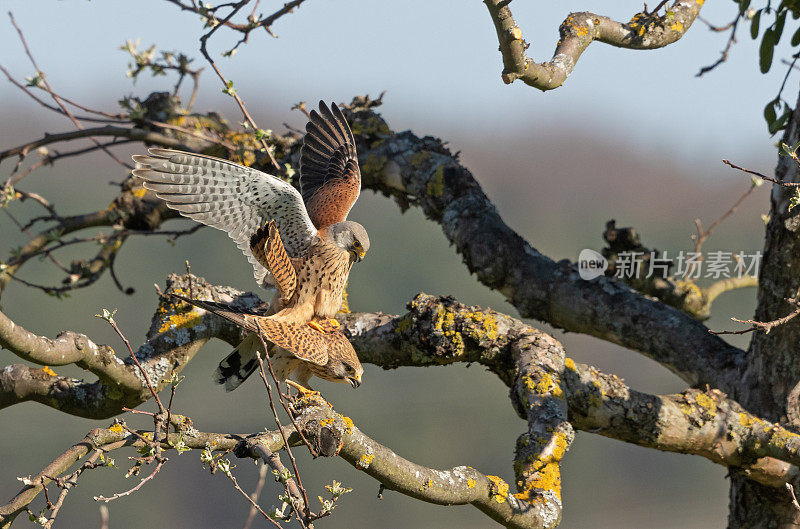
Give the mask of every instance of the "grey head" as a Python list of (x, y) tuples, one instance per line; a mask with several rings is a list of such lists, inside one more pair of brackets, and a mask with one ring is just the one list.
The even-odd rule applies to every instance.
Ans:
[(361, 383), (363, 374), (363, 367), (357, 358), (347, 358), (337, 359), (331, 358), (326, 366), (331, 375), (330, 381), (340, 383), (348, 383), (354, 388), (359, 387)]
[(329, 232), (334, 243), (342, 249), (351, 253), (351, 260), (357, 261), (361, 261), (370, 247), (370, 240), (364, 227), (359, 223), (352, 221), (343, 221), (330, 226)]

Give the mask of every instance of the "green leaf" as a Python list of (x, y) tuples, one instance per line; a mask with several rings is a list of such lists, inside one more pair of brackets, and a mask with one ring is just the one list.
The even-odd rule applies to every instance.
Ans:
[(800, 45), (800, 28), (798, 28), (798, 29), (793, 35), (791, 39), (791, 46), (796, 46)]
[(771, 101), (765, 106), (764, 111), (764, 117), (766, 122), (768, 126), (771, 126), (775, 121), (777, 117), (776, 114), (775, 106), (780, 100), (776, 99)]
[(785, 128), (786, 124), (791, 116), (792, 110), (787, 105), (787, 108), (782, 115), (778, 118), (768, 127), (770, 134), (774, 134), (781, 130)]
[(759, 31), (759, 27), (761, 12), (761, 10), (757, 10), (755, 14), (752, 19), (751, 26), (750, 31), (751, 29), (751, 36), (754, 40), (758, 37)]
[(787, 13), (786, 9), (777, 16), (776, 21), (774, 25), (773, 33), (775, 37), (775, 44), (778, 43), (782, 35), (786, 18)]
[(747, 10), (748, 9), (750, 4), (750, 0), (740, 0), (738, 1), (739, 5), (739, 10), (740, 14), (744, 15)]
[(771, 28), (764, 33), (760, 47), (759, 58), (759, 64), (761, 73), (767, 73), (770, 69), (772, 63), (774, 48), (776, 41), (775, 36)]

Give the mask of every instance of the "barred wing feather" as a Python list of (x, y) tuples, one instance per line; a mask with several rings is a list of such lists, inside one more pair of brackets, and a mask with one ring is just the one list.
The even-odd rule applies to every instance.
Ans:
[(155, 192), (167, 205), (184, 216), (226, 232), (234, 241), (253, 266), (255, 279), (263, 286), (276, 284), (269, 271), (256, 259), (250, 249), (250, 240), (253, 234), (269, 220), (274, 220), (281, 235), (285, 249), (290, 257), (301, 257), (312, 243), (317, 232), (309, 217), (299, 192), (286, 182), (268, 174), (225, 160), (208, 156), (166, 149), (151, 148), (148, 155), (134, 155), (132, 159), (142, 166), (132, 171), (135, 176), (144, 180), (144, 187)]

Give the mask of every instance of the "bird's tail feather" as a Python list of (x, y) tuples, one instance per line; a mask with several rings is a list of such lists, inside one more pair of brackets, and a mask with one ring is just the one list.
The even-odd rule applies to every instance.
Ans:
[(200, 308), (219, 316), (249, 331), (258, 332), (258, 327), (253, 316), (259, 316), (256, 314), (248, 314), (240, 309), (234, 308), (229, 304), (210, 301), (191, 299), (177, 294), (171, 293), (172, 296)]
[(220, 362), (214, 373), (214, 380), (219, 384), (224, 386), (226, 392), (232, 391), (239, 387), (259, 366), (256, 355), (260, 353), (261, 343), (257, 335), (250, 334), (227, 356)]

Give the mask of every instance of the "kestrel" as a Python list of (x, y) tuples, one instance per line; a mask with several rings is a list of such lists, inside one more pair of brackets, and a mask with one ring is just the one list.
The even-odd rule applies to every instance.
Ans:
[[(351, 344), (343, 334), (326, 319), (318, 320), (322, 332), (304, 324), (291, 323), (252, 313), (246, 313), (225, 304), (208, 301), (195, 300), (176, 295), (179, 299), (224, 318), (253, 333), (254, 338), (260, 333), (280, 348), (271, 358), (276, 377), (280, 380), (286, 380), (293, 371), (295, 378), (302, 387), (308, 387), (308, 381), (313, 374), (330, 382), (348, 383), (355, 388), (361, 384), (363, 368)], [(254, 354), (247, 361), (253, 365), (241, 366), (246, 370), (252, 372), (258, 367), (258, 362)], [(282, 354), (283, 350), (289, 354)]]
[[(132, 158), (142, 166), (132, 171), (134, 175), (144, 180), (144, 186), (184, 216), (225, 231), (236, 243), (254, 267), (254, 276), (260, 285), (278, 287), (278, 292), (270, 306), (269, 317), (288, 325), (308, 324), (317, 332), (324, 332), (319, 320), (331, 318), (341, 308), (343, 292), (353, 263), (362, 260), (370, 245), (366, 230), (358, 223), (345, 220), (360, 193), (361, 180), (353, 135), (340, 109), (334, 104), (328, 106), (320, 101), (319, 112), (311, 111), (301, 152), (300, 183), (302, 194), (288, 183), (274, 176), (218, 158), (166, 149), (149, 149), (149, 156), (136, 155)], [(229, 391), (239, 386), (255, 369), (254, 356), (261, 347), (257, 336), (251, 335), (221, 362), (216, 374), (217, 381)]]

